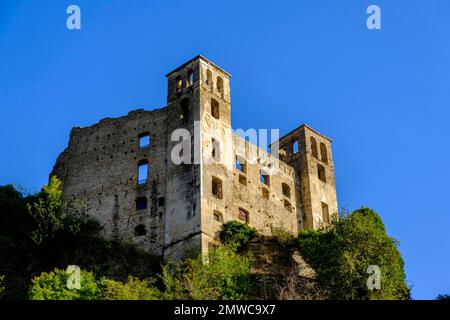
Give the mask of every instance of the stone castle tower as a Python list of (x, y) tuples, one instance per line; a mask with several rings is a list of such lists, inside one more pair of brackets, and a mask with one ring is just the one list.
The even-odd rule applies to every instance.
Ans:
[(166, 107), (152, 111), (136, 110), (123, 117), (113, 119), (107, 118), (90, 127), (72, 129), (68, 146), (57, 159), (53, 173), (63, 181), (63, 200), (75, 199), (104, 226), (105, 236), (112, 239), (133, 242), (152, 254), (172, 259), (182, 258), (189, 254), (207, 250), (218, 243), (218, 236), (222, 223), (235, 220), (247, 223), (265, 235), (271, 235), (274, 228), (282, 228), (295, 235), (301, 228), (317, 228), (328, 223), (337, 210), (337, 204), (331, 148), (331, 140), (304, 124), (271, 145), (272, 154), (233, 133), (231, 129), (230, 75), (210, 61), (201, 56), (197, 56), (168, 74), (168, 95)]

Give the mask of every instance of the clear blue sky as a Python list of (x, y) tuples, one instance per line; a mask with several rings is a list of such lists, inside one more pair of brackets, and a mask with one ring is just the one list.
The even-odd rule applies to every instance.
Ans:
[[(103, 118), (120, 116), (135, 108), (151, 109), (164, 106), (166, 98), (166, 73), (197, 54), (204, 55), (232, 74), (232, 115), (234, 128), (280, 128), (282, 135), (304, 122), (335, 140), (333, 145), (339, 205), (351, 209), (369, 205), (382, 216), (390, 235), (398, 239), (406, 265), (406, 273), (414, 298), (434, 298), (440, 293), (450, 292), (450, 230), (449, 201), (450, 75), (450, 0), (383, 0), (210, 1), (46, 0), (0, 0), (0, 184), (14, 183), (32, 191), (38, 190), (45, 183), (57, 156), (66, 147), (71, 127), (91, 125)], [(370, 3), (380, 5), (382, 12), (382, 31), (369, 31), (366, 27), (366, 9)], [(69, 31), (66, 27), (66, 8), (71, 4), (80, 5), (82, 12), (82, 31)]]

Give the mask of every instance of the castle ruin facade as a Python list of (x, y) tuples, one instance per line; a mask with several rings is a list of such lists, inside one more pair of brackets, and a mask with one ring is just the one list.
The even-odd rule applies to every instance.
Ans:
[(59, 156), (52, 173), (62, 180), (63, 200), (80, 199), (89, 214), (101, 222), (106, 238), (131, 242), (152, 254), (170, 259), (181, 259), (193, 253), (204, 252), (218, 243), (218, 236), (223, 223), (233, 220), (244, 222), (257, 229), (261, 234), (271, 236), (276, 228), (281, 228), (294, 235), (304, 228), (318, 228), (327, 224), (337, 212), (337, 203), (331, 145), (331, 140), (306, 125), (302, 125), (273, 143), (268, 151), (232, 132), (231, 125), (230, 75), (203, 56), (197, 56), (168, 74), (168, 98), (166, 107), (150, 111), (136, 110), (121, 118), (107, 118), (92, 126), (72, 129), (68, 146)]

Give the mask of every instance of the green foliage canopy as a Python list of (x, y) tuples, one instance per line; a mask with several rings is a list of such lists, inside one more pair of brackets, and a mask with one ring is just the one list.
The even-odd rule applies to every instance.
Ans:
[[(405, 282), (404, 263), (399, 251), (397, 241), (386, 234), (385, 226), (377, 213), (370, 209), (364, 208), (333, 222), (331, 227), (319, 231), (311, 230), (304, 230), (300, 233), (298, 244), (301, 253), (317, 272), (319, 285), (328, 292), (331, 299), (409, 299), (409, 289)], [(367, 273), (369, 265), (378, 266), (381, 270), (381, 288), (370, 290), (367, 285), (367, 279), (371, 275)]]
[(236, 248), (240, 248), (246, 245), (255, 238), (256, 238), (258, 234), (256, 229), (248, 226), (249, 225), (236, 221), (231, 221), (223, 224), (222, 229), (220, 233), (220, 239), (223, 244), (229, 245), (236, 246)]

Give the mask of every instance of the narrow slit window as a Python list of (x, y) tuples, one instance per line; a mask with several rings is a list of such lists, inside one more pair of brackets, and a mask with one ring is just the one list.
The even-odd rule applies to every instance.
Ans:
[(223, 79), (221, 77), (217, 77), (217, 82), (216, 87), (217, 85), (217, 91), (223, 95)]
[(139, 162), (138, 167), (138, 184), (140, 185), (145, 184), (147, 183), (148, 175), (148, 162), (147, 160), (143, 160)]
[(325, 144), (326, 143), (321, 142), (320, 145), (321, 156), (321, 160), (325, 163), (328, 163), (328, 161), (327, 148)]
[(299, 142), (297, 141), (296, 140), (293, 144), (293, 153), (296, 154), (299, 152)]
[(316, 139), (313, 137), (310, 138), (311, 144), (311, 152), (313, 157), (317, 159), (318, 159), (318, 152)]
[(325, 224), (329, 224), (330, 220), (329, 213), (329, 209), (327, 204), (322, 202), (322, 217), (323, 221)]
[(187, 119), (188, 119), (190, 111), (190, 103), (188, 98), (184, 98), (180, 103), (180, 119), (186, 120)]
[(188, 72), (187, 77), (188, 80), (187, 85), (189, 87), (193, 86), (194, 80), (194, 73), (192, 69), (191, 68)]
[(208, 69), (206, 73), (206, 76), (205, 81), (206, 85), (211, 86), (212, 84), (212, 72)]
[(220, 142), (214, 138), (211, 139), (212, 148), (211, 155), (214, 160), (219, 161), (220, 161)]
[(150, 146), (150, 137), (149, 133), (144, 133), (139, 136), (139, 147), (142, 148), (146, 148)]
[(182, 91), (183, 85), (183, 81), (181, 76), (178, 76), (175, 81), (176, 89), (176, 93), (180, 93)]

